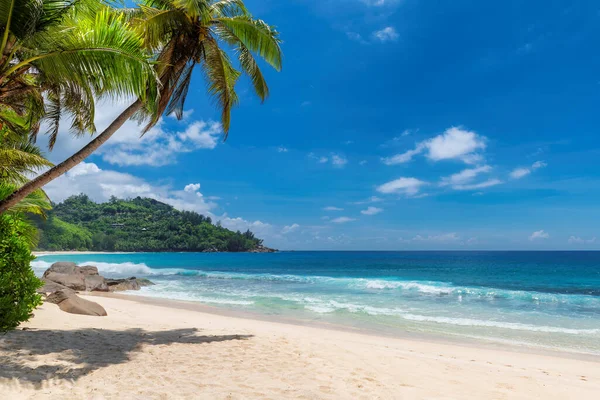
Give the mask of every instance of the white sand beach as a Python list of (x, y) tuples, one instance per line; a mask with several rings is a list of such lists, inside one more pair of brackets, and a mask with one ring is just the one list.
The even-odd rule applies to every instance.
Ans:
[(526, 399), (597, 399), (600, 392), (600, 361), (567, 355), (523, 352), (516, 348), (503, 350), (469, 345), (373, 336), (366, 334), (233, 317), (198, 311), (203, 308), (178, 302), (139, 298), (84, 296), (105, 306), (109, 317), (92, 317), (63, 313), (55, 304), (45, 304), (35, 312), (35, 317), (20, 328), (0, 337), (0, 399), (348, 399)]

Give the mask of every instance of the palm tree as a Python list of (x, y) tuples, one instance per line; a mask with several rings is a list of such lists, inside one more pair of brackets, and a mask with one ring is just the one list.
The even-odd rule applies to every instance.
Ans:
[(155, 54), (156, 65), (155, 69), (160, 82), (157, 108), (145, 107), (144, 98), (139, 98), (132, 104), (99, 135), (87, 145), (68, 159), (24, 185), (0, 203), (0, 213), (28, 194), (63, 174), (85, 159), (104, 143), (129, 119), (137, 113), (145, 113), (151, 118), (146, 130), (155, 124), (163, 113), (173, 114), (180, 119), (195, 66), (200, 67), (206, 79), (208, 94), (215, 98), (221, 110), (221, 120), (226, 138), (229, 131), (231, 109), (239, 102), (234, 87), (242, 72), (234, 68), (228, 54), (219, 44), (224, 43), (230, 46), (239, 61), (240, 69), (250, 77), (255, 92), (263, 102), (268, 95), (268, 87), (253, 53), (259, 56), (274, 68), (280, 70), (282, 57), (278, 32), (263, 21), (252, 18), (242, 0), (143, 0), (139, 8), (123, 11), (144, 38), (145, 46)]
[[(54, 144), (62, 116), (71, 116), (71, 131), (76, 134), (94, 131), (94, 99), (106, 96), (138, 96), (150, 108), (155, 104), (157, 79), (148, 51), (144, 49), (142, 36), (133, 29), (123, 13), (107, 6), (96, 0), (0, 0), (0, 132), (24, 136), (31, 135), (34, 140), (42, 121), (46, 120), (50, 127), (50, 146)], [(38, 188), (32, 189), (2, 209), (2, 213)]]

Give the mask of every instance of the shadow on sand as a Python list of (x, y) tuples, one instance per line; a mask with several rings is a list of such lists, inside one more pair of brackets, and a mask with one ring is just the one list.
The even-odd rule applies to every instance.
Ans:
[[(142, 329), (131, 329), (124, 331), (117, 331), (105, 329), (87, 329), (60, 331), (44, 330), (19, 330), (10, 332), (4, 335), (0, 334), (0, 382), (11, 382), (21, 385), (29, 384), (39, 388), (48, 380), (68, 380), (73, 381), (93, 371), (106, 366), (127, 362), (134, 353), (141, 350), (146, 345), (166, 345), (179, 343), (194, 344), (205, 344), (233, 340), (246, 340), (253, 335), (199, 335), (197, 328), (162, 331), (146, 331)], [(38, 356), (53, 355), (42, 360)]]

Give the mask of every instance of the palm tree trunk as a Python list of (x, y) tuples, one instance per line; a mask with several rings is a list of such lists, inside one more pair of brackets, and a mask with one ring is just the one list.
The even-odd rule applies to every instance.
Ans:
[(108, 140), (115, 132), (141, 108), (143, 103), (138, 99), (125, 110), (98, 136), (80, 150), (67, 159), (24, 185), (9, 196), (0, 202), (0, 214), (2, 214), (25, 198), (26, 196), (67, 172), (80, 163), (94, 152), (98, 148)]

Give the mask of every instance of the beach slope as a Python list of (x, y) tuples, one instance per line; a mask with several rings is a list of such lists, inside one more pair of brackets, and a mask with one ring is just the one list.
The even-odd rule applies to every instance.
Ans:
[(0, 336), (0, 398), (13, 399), (282, 399), (409, 399), (432, 398), (515, 399), (524, 398), (563, 399), (568, 398), (595, 399), (600, 391), (600, 362), (555, 354), (546, 355), (457, 344), (373, 336), (365, 334), (232, 317), (203, 312), (168, 301), (146, 302), (142, 299), (83, 296), (101, 304), (108, 311), (108, 317), (90, 317), (64, 313), (54, 304), (44, 304), (25, 328)]

